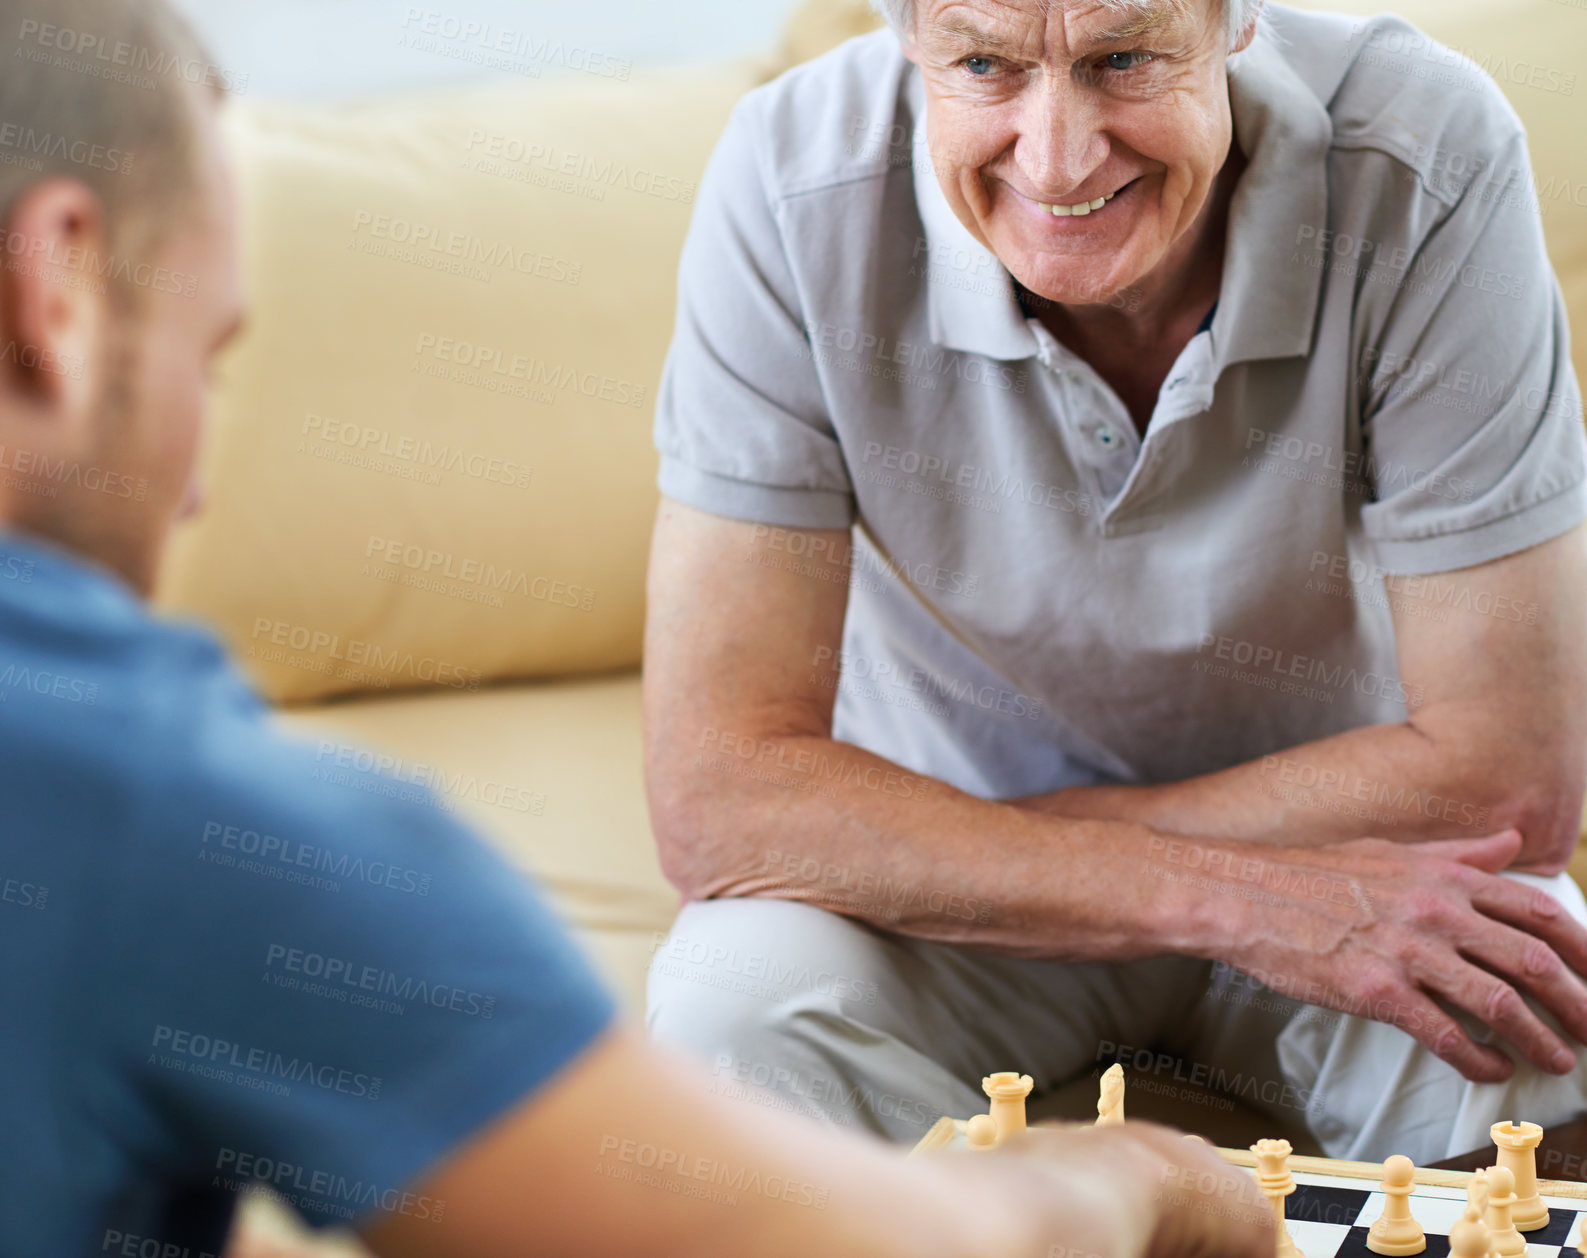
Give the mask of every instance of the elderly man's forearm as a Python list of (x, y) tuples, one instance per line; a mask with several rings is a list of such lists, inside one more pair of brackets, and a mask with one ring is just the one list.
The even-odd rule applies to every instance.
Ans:
[(1575, 848), (1582, 801), (1582, 774), (1572, 769), (1567, 755), (1543, 757), (1530, 747), (1524, 755), (1451, 732), (1435, 738), (1425, 728), (1407, 723), (1364, 727), (1270, 755), (1216, 773), (1176, 783), (1077, 788), (1011, 802), (1053, 816), (1131, 821), (1171, 833), (1307, 847), (1368, 836), (1411, 842), (1478, 836), (1513, 827), (1520, 830), (1525, 841), (1517, 868), (1558, 872)]
[(1131, 822), (1059, 819), (969, 795), (935, 779), (914, 774), (852, 745), (816, 736), (757, 739), (750, 757), (676, 759), (653, 770), (650, 779), (674, 784), (652, 795), (652, 814), (666, 874), (688, 898), (765, 897), (803, 901), (902, 934), (1012, 955), (1079, 960), (1121, 960), (1173, 952), (1198, 952), (1203, 945), (1202, 907), (1193, 893), (1169, 879), (1149, 876), (1154, 830)]

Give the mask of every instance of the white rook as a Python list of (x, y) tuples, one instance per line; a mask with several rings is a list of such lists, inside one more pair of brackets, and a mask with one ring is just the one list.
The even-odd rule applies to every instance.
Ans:
[(990, 1115), (996, 1124), (998, 1144), (1026, 1128), (1026, 1116), (1025, 1099), (1033, 1089), (1033, 1079), (1028, 1075), (1020, 1075), (1013, 1072), (999, 1072), (983, 1078), (983, 1090), (991, 1100)]
[(1489, 1130), (1497, 1148), (1497, 1164), (1513, 1174), (1517, 1199), (1511, 1213), (1514, 1227), (1521, 1232), (1535, 1231), (1548, 1225), (1550, 1214), (1537, 1189), (1536, 1172), (1536, 1149), (1541, 1141), (1543, 1130), (1538, 1124), (1529, 1122), (1518, 1123), (1512, 1122), (1494, 1123)]

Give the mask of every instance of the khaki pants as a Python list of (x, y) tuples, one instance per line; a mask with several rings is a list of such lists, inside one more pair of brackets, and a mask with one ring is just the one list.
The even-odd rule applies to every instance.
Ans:
[[(1554, 1124), (1587, 1112), (1587, 1051), (1569, 1077), (1548, 1076), (1520, 1061), (1510, 1083), (1474, 1085), (1391, 1025), (1304, 1005), (1219, 965), (1176, 956), (1114, 965), (1013, 960), (895, 935), (808, 905), (761, 898), (689, 903), (657, 950), (648, 980), (650, 1034), (704, 1060), (715, 1076), (717, 1091), (903, 1141), (914, 1142), (941, 1114), (962, 1117), (986, 1110), (979, 1080), (991, 1071), (1013, 1069), (1033, 1076), (1037, 1097), (1124, 1055), (1173, 1054), (1176, 1077), (1222, 1089), (1274, 1114), (1277, 1127), (1293, 1129), (1300, 1118), (1332, 1157), (1375, 1161), (1400, 1152), (1423, 1164), (1486, 1146), (1491, 1123), (1510, 1118)], [(1547, 879), (1510, 875), (1547, 889), (1580, 920), (1587, 921), (1587, 904), (1569, 876)]]

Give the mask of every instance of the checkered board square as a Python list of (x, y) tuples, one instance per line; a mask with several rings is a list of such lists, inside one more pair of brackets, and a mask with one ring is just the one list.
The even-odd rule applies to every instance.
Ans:
[[(1385, 1208), (1384, 1194), (1372, 1190), (1369, 1181), (1327, 1175), (1296, 1173), (1297, 1191), (1287, 1199), (1287, 1226), (1291, 1237), (1308, 1258), (1376, 1258), (1366, 1246), (1369, 1229)], [(1410, 1199), (1412, 1212), (1427, 1236), (1426, 1258), (1448, 1258), (1448, 1231), (1462, 1216), (1467, 1201), (1463, 1189), (1419, 1184)], [(1543, 1229), (1524, 1234), (1528, 1244), (1528, 1258), (1577, 1258), (1575, 1249), (1566, 1245), (1576, 1237), (1581, 1214), (1587, 1213), (1587, 1201), (1545, 1197), (1551, 1219)]]

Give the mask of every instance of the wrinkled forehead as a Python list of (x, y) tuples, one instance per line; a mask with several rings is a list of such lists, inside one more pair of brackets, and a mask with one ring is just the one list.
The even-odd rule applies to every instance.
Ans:
[(938, 40), (993, 35), (1009, 38), (1061, 34), (1062, 39), (1101, 43), (1131, 38), (1157, 30), (1198, 26), (1216, 16), (1219, 0), (915, 0), (916, 34)]

